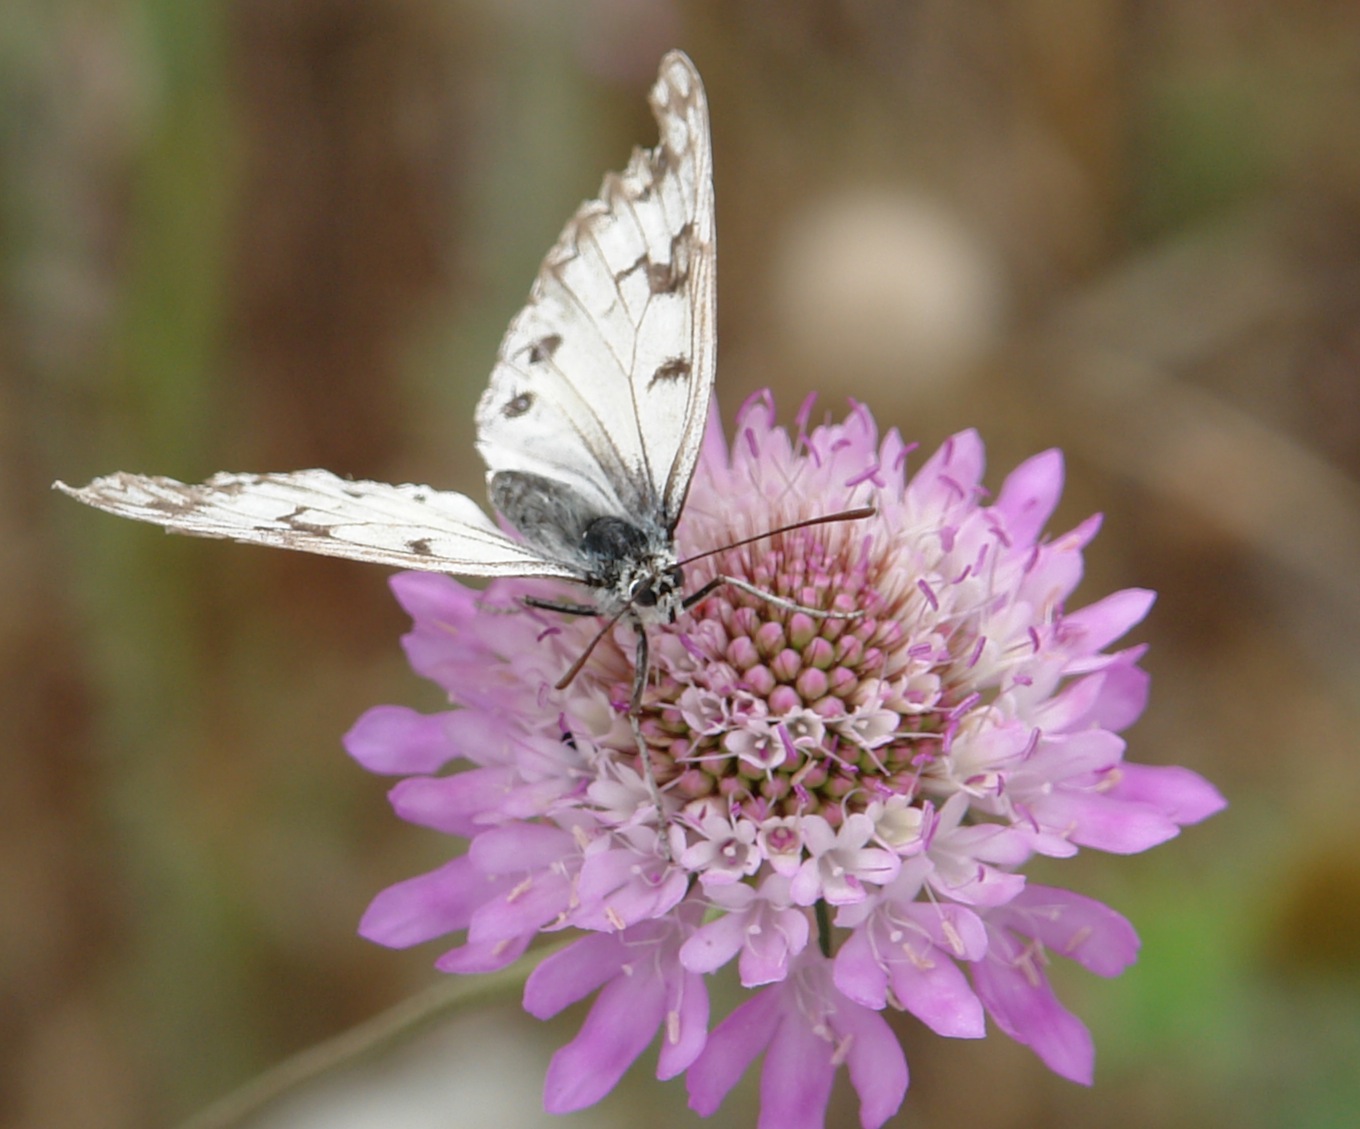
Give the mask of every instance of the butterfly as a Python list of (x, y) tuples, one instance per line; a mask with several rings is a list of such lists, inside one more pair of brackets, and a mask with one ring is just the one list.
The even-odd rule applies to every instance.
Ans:
[[(629, 718), (655, 811), (663, 810), (638, 718), (649, 670), (647, 624), (671, 622), (721, 583), (737, 586), (775, 605), (824, 617), (853, 618), (858, 614), (806, 608), (722, 574), (687, 595), (674, 536), (697, 464), (715, 376), (715, 229), (709, 120), (704, 87), (690, 58), (676, 50), (664, 57), (648, 98), (661, 135), (656, 147), (636, 150), (623, 172), (606, 174), (599, 195), (578, 208), (543, 261), (524, 309), (510, 322), (475, 417), (477, 447), (486, 464), (489, 501), (519, 537), (508, 536), (469, 496), (424, 486), (349, 480), (324, 470), (255, 474), (221, 473), (196, 486), (162, 477), (115, 473), (76, 489), (59, 482), (54, 486), (88, 505), (182, 533), (274, 546), (403, 568), (477, 577), (557, 578), (576, 582), (592, 590), (592, 606), (528, 599), (524, 602), (565, 613), (603, 615), (608, 621), (558, 684), (562, 689), (577, 675), (600, 639), (622, 618), (637, 630)], [(867, 507), (794, 523), (725, 548), (801, 526), (866, 517), (874, 511)]]
[(709, 119), (704, 88), (691, 59), (676, 50), (663, 58), (649, 100), (661, 134), (656, 147), (636, 150), (623, 172), (606, 174), (599, 195), (579, 207), (542, 263), (525, 308), (510, 323), (476, 414), (476, 445), (485, 462), (490, 503), (520, 536), (509, 537), (471, 497), (426, 486), (348, 480), (324, 470), (256, 474), (220, 473), (197, 486), (162, 477), (115, 473), (76, 489), (58, 481), (55, 487), (94, 507), (181, 533), (273, 546), (397, 567), (479, 577), (517, 576), (573, 580), (592, 589), (599, 613), (651, 622), (673, 621), (684, 603), (673, 537), (695, 469), (715, 376), (715, 236)]

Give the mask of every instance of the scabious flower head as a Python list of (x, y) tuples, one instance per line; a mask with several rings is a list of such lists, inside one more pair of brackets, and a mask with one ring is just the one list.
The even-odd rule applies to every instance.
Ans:
[[(370, 769), (405, 776), (390, 795), (401, 817), (471, 841), (450, 864), (381, 892), (361, 923), (366, 937), (396, 947), (462, 933), (436, 964), (448, 972), (490, 971), (516, 961), (538, 934), (574, 930), (586, 935), (541, 962), (526, 983), (525, 1008), (541, 1018), (598, 991), (579, 1036), (553, 1059), (545, 1104), (559, 1113), (597, 1102), (661, 1031), (660, 1078), (687, 1072), (692, 1107), (707, 1114), (762, 1052), (762, 1125), (821, 1126), (835, 1070), (846, 1064), (867, 1127), (881, 1125), (901, 1104), (909, 1075), (881, 1011), (902, 1008), (943, 1036), (981, 1037), (987, 1016), (1062, 1076), (1089, 1083), (1094, 1059), (1088, 1030), (1056, 1000), (1043, 970), (1053, 952), (1110, 977), (1134, 960), (1138, 938), (1120, 914), (1073, 892), (1028, 884), (1020, 868), (1032, 856), (1069, 857), (1083, 847), (1130, 854), (1157, 844), (1224, 806), (1218, 792), (1191, 771), (1128, 764), (1119, 732), (1140, 716), (1148, 691), (1139, 648), (1109, 649), (1151, 607), (1152, 593), (1131, 589), (1068, 612), (1096, 518), (1050, 540), (1040, 536), (1062, 489), (1062, 458), (1053, 450), (1023, 463), (990, 502), (982, 488), (983, 446), (975, 432), (957, 434), (908, 477), (909, 448), (894, 431), (880, 439), (868, 410), (856, 405), (843, 422), (811, 427), (809, 402), (791, 433), (776, 426), (768, 394), (742, 407), (730, 449), (712, 422), (676, 538), (682, 558), (836, 511), (872, 504), (875, 516), (782, 532), (693, 562), (688, 589), (730, 576), (783, 602), (720, 584), (671, 626), (651, 627), (650, 672), (638, 719), (663, 805), (653, 802), (628, 717), (635, 650), (630, 626), (618, 625), (564, 690), (555, 686), (592, 640), (598, 624), (525, 607), (522, 597), (563, 595), (544, 583), (508, 579), (476, 592), (443, 575), (399, 574), (392, 585), (415, 625), (405, 644), (414, 669), (444, 687), (457, 709), (428, 717), (391, 705), (368, 711), (346, 738), (349, 751)], [(706, 977), (731, 963), (751, 997), (710, 1031)], [(801, 608), (857, 613), (854, 618), (820, 618)]]

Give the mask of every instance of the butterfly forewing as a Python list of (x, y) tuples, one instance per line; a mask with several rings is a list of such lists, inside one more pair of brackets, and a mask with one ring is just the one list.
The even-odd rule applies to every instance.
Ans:
[(473, 500), (464, 495), (421, 486), (345, 480), (323, 469), (278, 474), (217, 474), (201, 485), (189, 485), (167, 478), (119, 473), (101, 478), (80, 489), (57, 485), (81, 501), (119, 515), (158, 524), (176, 532), (293, 549), (404, 568), (487, 576), (510, 575), (580, 578), (571, 566), (549, 559), (501, 532)]
[(477, 414), (478, 444), (492, 476), (501, 471), (525, 472), (568, 484), (596, 512), (641, 517), (669, 531), (678, 519), (698, 453), (714, 378), (714, 221), (708, 117), (703, 88), (690, 60), (674, 52), (664, 59), (650, 99), (662, 135), (658, 147), (636, 151), (624, 172), (606, 176), (598, 199), (582, 205), (545, 259), (525, 309), (511, 323)]

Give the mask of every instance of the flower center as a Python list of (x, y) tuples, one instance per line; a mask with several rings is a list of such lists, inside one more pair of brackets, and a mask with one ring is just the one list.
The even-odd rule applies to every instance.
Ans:
[[(906, 624), (920, 593), (859, 548), (861, 541), (841, 529), (801, 530), (718, 556), (712, 568), (799, 607), (782, 606), (730, 585), (719, 587), (676, 624), (653, 635), (651, 681), (642, 706), (641, 725), (656, 778), (665, 792), (683, 803), (759, 819), (817, 812), (833, 824), (887, 795), (914, 796), (922, 768), (936, 757), (946, 729), (947, 700), (939, 670), (953, 658), (940, 638), (913, 640)], [(823, 618), (800, 609), (858, 611), (856, 618)]]

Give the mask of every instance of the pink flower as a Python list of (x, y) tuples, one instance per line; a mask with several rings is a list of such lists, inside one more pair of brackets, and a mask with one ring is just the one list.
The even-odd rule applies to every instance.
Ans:
[[(598, 990), (589, 1019), (549, 1069), (547, 1107), (563, 1112), (600, 1099), (661, 1029), (661, 1078), (687, 1071), (694, 1108), (710, 1113), (751, 1061), (764, 1052), (762, 1125), (820, 1125), (835, 1069), (847, 1065), (868, 1127), (896, 1111), (908, 1081), (904, 1058), (879, 1011), (902, 1008), (946, 1037), (980, 1037), (985, 1014), (1062, 1076), (1089, 1083), (1093, 1058), (1087, 1030), (1055, 1000), (1042, 970), (1050, 951), (1071, 957), (1101, 975), (1116, 975), (1136, 954), (1134, 932), (1114, 911), (1065, 891), (1027, 886), (1022, 868), (1032, 855), (1144, 851), (1223, 807), (1219, 793), (1189, 770), (1128, 764), (1120, 732), (1140, 716), (1148, 692), (1139, 649), (1106, 650), (1148, 612), (1152, 594), (1133, 589), (1067, 612), (1097, 520), (1048, 540), (1040, 536), (1062, 489), (1062, 461), (1055, 451), (1032, 458), (1009, 476), (994, 504), (984, 503), (982, 443), (972, 431), (953, 437), (908, 480), (909, 449), (894, 431), (880, 440), (868, 411), (856, 405), (844, 422), (811, 427), (806, 404), (792, 433), (776, 427), (768, 395), (741, 409), (730, 450), (712, 425), (676, 537), (682, 558), (836, 511), (872, 503), (875, 517), (779, 533), (689, 564), (689, 590), (727, 574), (801, 607), (857, 613), (854, 618), (820, 618), (720, 586), (672, 625), (652, 629), (650, 677), (638, 717), (663, 805), (653, 802), (627, 716), (634, 650), (630, 627), (618, 625), (564, 690), (555, 686), (589, 644), (598, 624), (527, 608), (523, 596), (560, 594), (548, 583), (504, 579), (477, 593), (442, 575), (400, 574), (392, 586), (415, 622), (405, 642), (412, 667), (444, 688), (457, 709), (428, 717), (391, 705), (368, 711), (347, 737), (349, 751), (371, 770), (404, 776), (391, 797), (402, 818), (470, 840), (465, 855), (377, 896), (360, 926), (365, 937), (397, 947), (458, 933), (438, 968), (485, 972), (514, 962), (538, 934), (573, 929), (586, 934), (531, 975), (524, 1005), (541, 1017)], [(751, 997), (709, 1033), (705, 977), (733, 962)]]

